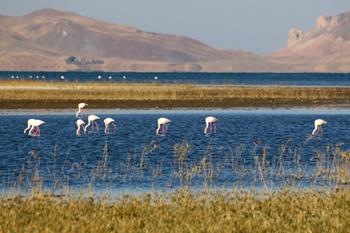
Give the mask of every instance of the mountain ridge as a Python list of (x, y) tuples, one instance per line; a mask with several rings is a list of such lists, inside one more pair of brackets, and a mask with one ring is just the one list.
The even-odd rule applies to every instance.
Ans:
[[(144, 31), (134, 27), (97, 20), (74, 13), (46, 8), (20, 16), (0, 16), (0, 70), (41, 70), (45, 71), (58, 70), (94, 70), (117, 71), (192, 71), (215, 72), (332, 72), (350, 72), (350, 62), (350, 12), (335, 16), (319, 17), (314, 27), (309, 31), (304, 31), (296, 28), (289, 31), (287, 47), (274, 52), (264, 57), (251, 52), (231, 49), (220, 49), (214, 48), (192, 38), (180, 35), (171, 35)], [(66, 63), (68, 57), (74, 57), (75, 60), (85, 62)], [(102, 61), (97, 63), (87, 61)]]

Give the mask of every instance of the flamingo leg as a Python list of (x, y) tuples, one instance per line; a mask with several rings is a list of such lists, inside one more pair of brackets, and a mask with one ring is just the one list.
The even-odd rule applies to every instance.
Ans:
[(35, 128), (36, 127), (32, 126), (31, 127), (29, 131), (28, 135), (33, 136), (33, 133), (35, 132), (33, 132)]
[(212, 131), (212, 123), (208, 123), (207, 132), (207, 133), (211, 133)]
[(321, 126), (319, 127), (320, 133), (322, 136), (323, 134), (323, 130)]
[(160, 129), (160, 125), (158, 125), (156, 132), (157, 136), (159, 133)]
[(217, 130), (217, 128), (216, 123), (213, 123), (213, 127), (215, 134)]
[(26, 132), (26, 131), (30, 129), (31, 125), (29, 123), (28, 126), (24, 131), (25, 134)]
[(206, 126), (204, 130), (204, 133), (207, 134), (208, 132), (208, 124), (206, 124)]
[(320, 132), (320, 126), (317, 126), (317, 129), (315, 135), (319, 134)]
[(95, 122), (96, 131), (98, 132), (99, 131), (99, 127), (97, 122), (95, 120), (94, 124)]
[(115, 134), (116, 130), (116, 124), (113, 124), (113, 131)]
[(163, 135), (167, 134), (166, 133), (166, 125), (164, 124), (161, 126), (163, 127), (162, 130)]

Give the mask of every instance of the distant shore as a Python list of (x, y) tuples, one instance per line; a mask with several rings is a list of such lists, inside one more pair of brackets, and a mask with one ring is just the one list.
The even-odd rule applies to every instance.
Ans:
[(267, 107), (271, 108), (284, 107), (308, 107), (333, 106), (350, 107), (350, 88), (336, 87), (307, 87), (285, 86), (250, 86), (216, 85), (170, 84), (158, 84), (154, 83), (146, 84), (124, 83), (71, 83), (49, 82), (21, 81), (0, 81), (0, 109), (60, 109), (75, 108), (78, 102), (87, 102), (90, 108), (101, 109), (117, 108), (124, 109), (146, 109), (153, 108), (157, 109), (190, 108), (223, 108), (246, 107)]

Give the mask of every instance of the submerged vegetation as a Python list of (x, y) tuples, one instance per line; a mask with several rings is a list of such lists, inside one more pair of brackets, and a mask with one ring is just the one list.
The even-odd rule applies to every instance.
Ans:
[[(207, 152), (196, 161), (189, 158), (193, 146), (184, 141), (173, 146), (172, 166), (166, 168), (150, 159), (159, 146), (153, 141), (144, 147), (140, 154), (130, 154), (126, 159), (118, 160), (116, 164), (111, 163), (111, 154), (107, 142), (101, 150), (101, 157), (91, 165), (84, 158), (79, 162), (70, 161), (67, 153), (65, 162), (57, 164), (60, 154), (59, 147), (55, 146), (51, 154), (42, 155), (36, 151), (30, 151), (23, 167), (17, 177), (13, 177), (14, 182), (0, 198), (0, 232), (187, 232), (347, 232), (350, 228), (350, 192), (347, 185), (350, 180), (350, 152), (342, 150), (342, 145), (328, 145), (325, 151), (315, 151), (313, 158), (316, 162), (314, 167), (302, 165), (300, 151), (288, 143), (280, 145), (279, 153), (271, 156), (266, 146), (256, 144), (250, 154), (245, 145), (241, 145), (229, 154), (215, 154), (209, 144)], [(165, 186), (178, 185), (169, 192), (161, 193), (153, 192), (136, 195), (132, 192), (128, 194), (113, 196), (113, 184), (120, 182), (129, 182), (135, 178), (156, 184), (158, 179), (167, 180)], [(229, 174), (235, 178), (230, 185), (220, 186)], [(96, 184), (100, 187), (106, 187), (106, 192), (96, 194), (93, 189)], [(303, 182), (320, 185), (315, 188), (311, 185), (307, 188), (297, 185)], [(247, 177), (252, 177), (248, 187), (239, 184)], [(274, 181), (282, 182), (282, 189), (275, 189)], [(165, 177), (164, 169), (170, 169), (171, 177)], [(75, 185), (82, 181), (77, 192)], [(197, 191), (198, 186), (204, 188)], [(247, 163), (247, 159), (254, 162)]]
[(27, 157), (19, 170), (5, 170), (0, 173), (0, 187), (6, 196), (9, 193), (33, 194), (45, 192), (48, 190), (56, 195), (67, 195), (73, 190), (88, 190), (93, 194), (95, 190), (110, 191), (117, 190), (121, 187), (135, 187), (148, 189), (172, 191), (179, 188), (187, 190), (199, 189), (208, 191), (218, 189), (232, 189), (249, 188), (271, 190), (285, 188), (321, 188), (332, 189), (348, 187), (350, 183), (350, 152), (342, 150), (342, 145), (327, 145), (323, 151), (315, 151), (312, 156), (307, 156), (307, 162), (300, 148), (292, 146), (289, 142), (280, 145), (278, 152), (272, 153), (263, 145), (256, 145), (250, 148), (243, 144), (224, 152), (221, 148), (213, 149), (210, 144), (204, 154), (196, 157), (190, 156), (193, 146), (184, 141), (173, 146), (171, 159), (155, 159), (164, 156), (158, 149), (159, 145), (152, 140), (140, 153), (129, 152), (126, 156), (116, 159), (116, 154), (109, 149), (107, 141), (101, 151), (101, 155), (90, 161), (88, 154), (81, 158), (70, 159), (76, 157), (69, 152), (61, 151), (57, 144), (49, 154), (43, 154), (33, 149), (29, 152)]
[(82, 101), (89, 102), (90, 108), (158, 108), (195, 107), (271, 107), (294, 106), (344, 105), (350, 105), (350, 88), (332, 87), (313, 87), (267, 86), (203, 85), (183, 84), (167, 84), (151, 83), (147, 84), (125, 83), (94, 83), (90, 82), (84, 83), (52, 82), (20, 81), (0, 81), (0, 108), (73, 108), (78, 102)]

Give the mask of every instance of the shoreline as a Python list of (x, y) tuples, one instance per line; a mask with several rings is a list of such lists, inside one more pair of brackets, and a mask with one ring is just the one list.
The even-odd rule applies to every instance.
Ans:
[[(104, 109), (104, 108), (97, 109), (91, 108), (86, 111), (89, 113), (93, 113), (101, 115), (106, 114), (126, 115), (131, 114), (169, 114), (173, 115), (180, 114), (194, 114), (198, 113), (207, 114), (217, 113), (222, 114), (230, 113), (241, 114), (300, 114), (311, 114), (334, 115), (340, 114), (341, 115), (350, 115), (350, 106), (330, 106), (328, 107), (301, 107), (275, 108), (265, 107), (251, 108), (247, 107), (225, 108), (186, 108), (164, 109), (149, 108), (147, 109), (136, 108), (132, 109), (108, 108)], [(0, 116), (31, 115), (74, 115), (77, 109), (69, 108), (62, 108), (60, 109), (0, 109)]]

